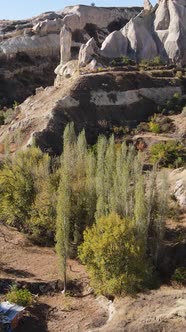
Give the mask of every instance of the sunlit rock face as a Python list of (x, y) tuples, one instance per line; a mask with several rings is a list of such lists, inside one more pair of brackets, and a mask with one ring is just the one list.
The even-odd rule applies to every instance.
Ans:
[(164, 51), (168, 58), (175, 62), (180, 62), (184, 64), (186, 63), (186, 0), (171, 0), (167, 1), (165, 0), (161, 0), (158, 8), (156, 12), (156, 15), (154, 23), (156, 33), (159, 39), (162, 43), (164, 47)]
[[(45, 87), (53, 84), (55, 77), (54, 70), (60, 62), (60, 72), (63, 72), (66, 76), (71, 75), (74, 70), (62, 67), (70, 60), (77, 60), (80, 48), (82, 44), (86, 44), (93, 36), (98, 46), (100, 46), (106, 37), (110, 33), (115, 30), (120, 30), (131, 18), (136, 16), (142, 9), (138, 7), (130, 8), (102, 8), (90, 6), (77, 5), (77, 6), (66, 7), (64, 10), (57, 12), (47, 12), (31, 19), (15, 21), (0, 20), (0, 98), (1, 106), (11, 104), (16, 100), (20, 102), (33, 93), (37, 87), (41, 86)], [(61, 50), (61, 62), (60, 59), (60, 48)], [(60, 34), (61, 28), (63, 33)]]
[(159, 56), (166, 61), (172, 63), (180, 63), (184, 65), (186, 64), (186, 0), (159, 0), (155, 7), (152, 6), (149, 0), (144, 0), (144, 9), (134, 17), (118, 31), (114, 31), (106, 37), (101, 46), (101, 54), (105, 57), (111, 58), (123, 56), (128, 56), (137, 61), (141, 61), (142, 59), (146, 59), (150, 60), (157, 56)]

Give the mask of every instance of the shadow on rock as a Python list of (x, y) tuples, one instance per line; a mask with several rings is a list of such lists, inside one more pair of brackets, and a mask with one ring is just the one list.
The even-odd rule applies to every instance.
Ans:
[(17, 332), (46, 332), (47, 330), (47, 323), (48, 315), (50, 308), (51, 307), (45, 304), (37, 304), (33, 307), (28, 309), (24, 316), (20, 320), (18, 325), (14, 331)]

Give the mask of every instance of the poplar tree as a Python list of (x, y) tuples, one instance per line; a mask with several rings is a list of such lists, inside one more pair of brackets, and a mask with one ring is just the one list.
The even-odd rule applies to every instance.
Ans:
[(120, 182), (121, 188), (122, 208), (122, 213), (123, 217), (130, 217), (132, 220), (133, 214), (133, 201), (134, 181), (134, 173), (133, 169), (134, 165), (134, 151), (133, 147), (129, 146), (127, 150), (126, 144), (125, 141), (122, 145), (121, 156), (121, 168), (122, 170)]
[(87, 144), (86, 140), (85, 131), (83, 130), (78, 136), (76, 145), (74, 145), (74, 152), (76, 156), (76, 160), (74, 164), (75, 174), (74, 178), (72, 182), (73, 207), (73, 217), (74, 239), (74, 243), (79, 244), (82, 239), (82, 235), (84, 228), (85, 230), (86, 222), (86, 196), (85, 198), (86, 192), (86, 168), (87, 148)]
[(135, 173), (135, 177), (134, 198), (135, 202), (134, 207), (134, 217), (137, 229), (138, 229), (139, 233), (144, 235), (144, 241), (146, 237), (147, 227), (147, 216), (145, 200), (145, 190), (144, 181), (143, 170), (143, 166), (141, 158), (141, 154), (139, 153), (134, 162)]
[(115, 201), (114, 182), (116, 162), (116, 151), (114, 138), (113, 134), (109, 139), (105, 155), (104, 170), (104, 178), (105, 192), (105, 196), (107, 207), (109, 213), (115, 211)]
[(93, 224), (95, 211), (96, 211), (96, 200), (97, 202), (96, 191), (95, 177), (96, 171), (96, 159), (93, 152), (91, 151), (87, 154), (86, 161), (86, 189), (85, 193), (86, 201), (86, 208), (87, 214), (86, 225), (89, 226)]
[(107, 141), (106, 137), (102, 136), (98, 136), (97, 147), (97, 156), (96, 175), (96, 192), (97, 196), (96, 213), (96, 218), (100, 218), (99, 217), (107, 214), (108, 212), (108, 208), (105, 191), (105, 157), (107, 145)]
[(74, 129), (74, 124), (70, 122), (66, 127), (64, 131), (63, 140), (63, 153), (61, 157), (60, 179), (57, 198), (57, 206), (56, 229), (56, 251), (59, 259), (60, 269), (63, 274), (64, 284), (64, 292), (66, 292), (67, 286), (67, 260), (69, 253), (70, 232), (71, 228), (71, 214), (72, 204), (71, 185), (74, 175), (75, 151), (74, 146), (76, 143), (76, 137)]
[(61, 174), (61, 178), (58, 191), (57, 204), (57, 208), (56, 231), (56, 251), (59, 259), (60, 269), (63, 274), (64, 286), (64, 292), (66, 292), (67, 286), (67, 260), (69, 252), (69, 244), (70, 222), (70, 192), (69, 181), (68, 172), (67, 174), (63, 168), (63, 173)]

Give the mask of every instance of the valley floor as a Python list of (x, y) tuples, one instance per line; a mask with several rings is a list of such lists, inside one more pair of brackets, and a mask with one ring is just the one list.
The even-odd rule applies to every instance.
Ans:
[[(89, 285), (89, 280), (83, 266), (74, 260), (70, 260), (68, 271), (69, 278), (74, 280), (75, 288), (72, 296), (65, 297), (61, 292), (56, 293), (52, 292), (38, 296), (35, 304), (26, 311), (17, 328), (16, 332), (76, 332), (111, 332), (132, 331), (130, 332), (142, 331), (157, 332), (162, 331), (166, 332), (175, 331), (181, 332), (186, 330), (186, 288), (183, 287), (175, 288), (162, 285), (160, 289), (140, 294), (135, 297), (127, 297), (120, 299), (115, 299), (113, 303), (102, 297), (95, 297)], [(43, 248), (33, 245), (21, 234), (14, 229), (1, 226), (0, 239), (0, 287), (2, 280), (11, 279), (29, 282), (49, 282), (60, 278), (56, 256), (53, 248)], [(0, 299), (1, 301), (6, 299), (5, 295), (1, 294)]]

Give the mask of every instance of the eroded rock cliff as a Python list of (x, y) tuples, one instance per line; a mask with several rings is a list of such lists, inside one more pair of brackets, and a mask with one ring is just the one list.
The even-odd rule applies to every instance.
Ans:
[[(97, 136), (101, 133), (110, 135), (113, 127), (123, 126), (134, 127), (140, 122), (145, 120), (157, 111), (157, 105), (164, 104), (167, 100), (171, 99), (175, 92), (181, 95), (183, 90), (182, 81), (176, 78), (156, 78), (152, 76), (150, 72), (145, 73), (137, 72), (109, 71), (109, 72), (74, 74), (72, 78), (64, 79), (58, 87), (52, 87), (38, 90), (37, 94), (28, 98), (24, 103), (20, 105), (15, 119), (8, 125), (1, 126), (0, 131), (0, 143), (5, 143), (8, 137), (9, 143), (17, 143), (17, 149), (20, 144), (25, 146), (31, 144), (33, 136), (42, 150), (54, 154), (60, 154), (62, 150), (62, 136), (64, 128), (68, 122), (74, 121), (77, 132), (85, 128), (87, 137), (89, 143), (95, 143)], [(17, 141), (17, 131), (22, 139)]]
[[(97, 53), (107, 58), (114, 58), (122, 56), (128, 56), (132, 59), (138, 62), (144, 59), (151, 60), (157, 56), (160, 56), (164, 62), (186, 65), (186, 24), (185, 26), (186, 19), (186, 0), (161, 0), (153, 7), (149, 0), (144, 0), (144, 9), (134, 17), (118, 31), (111, 32), (105, 39), (102, 44), (100, 49)], [(82, 58), (80, 58), (80, 64), (82, 67), (83, 63)], [(86, 61), (83, 65), (87, 65)]]
[(52, 85), (55, 77), (54, 70), (59, 63), (60, 56), (60, 34), (61, 28), (65, 25), (69, 32), (70, 39), (63, 41), (63, 37), (61, 37), (62, 41), (61, 46), (65, 48), (63, 55), (68, 48), (68, 56), (78, 58), (79, 50), (82, 44), (87, 42), (92, 37), (94, 37), (99, 46), (108, 34), (114, 30), (120, 28), (140, 12), (141, 8), (100, 8), (89, 6), (77, 5), (79, 6), (66, 7), (63, 11), (57, 12), (48, 12), (27, 20), (17, 21), (10, 21), (0, 20), (0, 105), (12, 104), (14, 100), (22, 101), (34, 92), (35, 88), (42, 86), (47, 86)]

